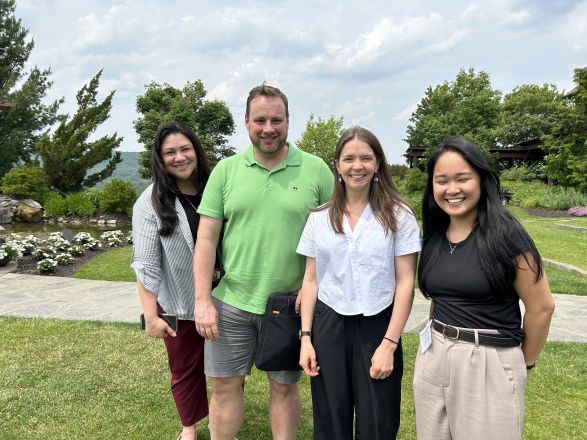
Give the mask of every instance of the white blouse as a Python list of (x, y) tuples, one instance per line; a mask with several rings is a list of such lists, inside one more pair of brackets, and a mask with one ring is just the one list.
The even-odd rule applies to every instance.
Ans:
[(353, 231), (350, 227), (347, 217), (342, 218), (344, 234), (336, 234), (329, 223), (328, 210), (312, 212), (309, 217), (297, 248), (297, 253), (316, 259), (316, 270), (319, 289), (318, 298), (341, 315), (356, 315), (373, 316), (386, 308), (393, 302), (396, 281), (395, 274), (394, 257), (419, 252), (421, 248), (421, 241), (419, 228), (415, 218), (408, 208), (400, 208), (396, 210), (397, 233), (386, 235), (384, 229), (372, 212), (370, 205), (367, 205)]

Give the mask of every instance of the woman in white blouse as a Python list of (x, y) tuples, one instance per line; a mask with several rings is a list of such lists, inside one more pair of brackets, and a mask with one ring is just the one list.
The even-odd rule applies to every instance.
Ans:
[(417, 254), (421, 246), (419, 229), (413, 214), (403, 201), (391, 182), (387, 163), (380, 143), (373, 133), (359, 126), (344, 131), (337, 144), (335, 154), (337, 183), (331, 200), (311, 213), (296, 251), (308, 258), (301, 293), (301, 342), (300, 365), (311, 378), (315, 439), (353, 439), (353, 425), (357, 437), (371, 440), (395, 438), (399, 428), (401, 389), (403, 366), (400, 336), (412, 307)]

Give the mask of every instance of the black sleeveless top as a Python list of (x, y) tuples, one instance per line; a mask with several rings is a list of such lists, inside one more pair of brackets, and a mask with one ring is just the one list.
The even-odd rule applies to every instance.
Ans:
[(447, 238), (443, 239), (437, 262), (431, 267), (426, 275), (427, 294), (433, 299), (432, 318), (451, 325), (468, 328), (495, 329), (502, 335), (511, 337), (517, 341), (522, 342), (524, 338), (524, 332), (521, 326), (521, 314), (519, 304), (519, 298), (512, 286), (510, 291), (497, 294), (492, 289), (483, 271), (475, 238), (475, 230), (464, 240), (456, 245), (449, 243)]

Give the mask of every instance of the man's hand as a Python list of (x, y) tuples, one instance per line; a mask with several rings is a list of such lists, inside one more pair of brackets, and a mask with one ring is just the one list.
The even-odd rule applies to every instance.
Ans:
[(219, 337), (217, 313), (215, 306), (211, 300), (204, 300), (204, 302), (196, 301), (195, 316), (195, 323), (197, 332), (206, 339), (214, 341)]

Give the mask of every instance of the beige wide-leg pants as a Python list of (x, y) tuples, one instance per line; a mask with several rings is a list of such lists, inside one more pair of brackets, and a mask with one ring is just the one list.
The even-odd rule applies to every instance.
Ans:
[(520, 440), (524, 421), (524, 395), (527, 372), (521, 347), (501, 348), (476, 345), (472, 343), (448, 339), (438, 332), (432, 329), (432, 344), (423, 355), (418, 348), (413, 385), (415, 398), (417, 439), (422, 440)]

